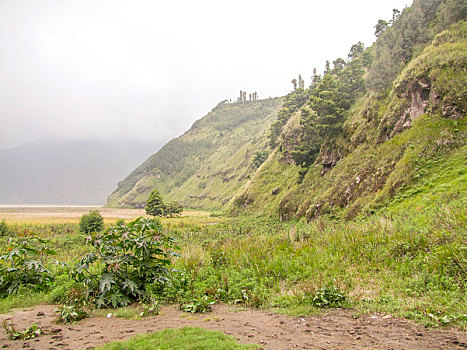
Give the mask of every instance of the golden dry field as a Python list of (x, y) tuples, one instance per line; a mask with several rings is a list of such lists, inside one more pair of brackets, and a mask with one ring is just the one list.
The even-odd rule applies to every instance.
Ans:
[[(82, 215), (87, 213), (91, 210), (98, 210), (103, 217), (106, 223), (113, 223), (119, 219), (132, 220), (141, 216), (147, 217), (144, 209), (128, 209), (106, 208), (95, 206), (16, 206), (9, 206), (5, 205), (0, 207), (0, 221), (4, 220), (9, 224), (41, 224), (64, 223), (78, 223)], [(164, 218), (163, 221), (168, 223), (177, 222), (189, 218), (191, 223), (202, 224), (210, 224), (219, 222), (221, 218), (210, 217), (210, 212), (205, 211), (185, 210), (180, 217), (168, 218)]]

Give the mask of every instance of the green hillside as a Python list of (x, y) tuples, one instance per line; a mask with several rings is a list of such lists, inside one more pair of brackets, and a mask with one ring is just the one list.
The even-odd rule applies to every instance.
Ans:
[(157, 188), (163, 195), (165, 199), (179, 200), (186, 207), (214, 209), (219, 208), (230, 200), (234, 194), (249, 178), (255, 170), (254, 160), (256, 153), (266, 148), (268, 131), (282, 104), (281, 98), (233, 103), (222, 102), (203, 118), (195, 122), (189, 131), (166, 144), (160, 151), (153, 155), (136, 169), (125, 179), (118, 184), (118, 188), (109, 197), (107, 206), (132, 207), (144, 207), (152, 189)]
[[(234, 213), (256, 213), (276, 217), (282, 220), (304, 217), (308, 220), (323, 214), (336, 217), (353, 218), (362, 214), (372, 214), (378, 211), (393, 212), (416, 207), (423, 208), (440, 205), (454, 198), (465, 198), (467, 191), (467, 124), (465, 118), (467, 107), (467, 23), (462, 21), (449, 26), (450, 21), (455, 22), (458, 18), (442, 21), (446, 5), (438, 1), (437, 17), (433, 17), (433, 8), (423, 8), (427, 2), (414, 2), (379, 38), (375, 45), (346, 61), (334, 61), (334, 68), (327, 71), (323, 77), (317, 76), (309, 89), (289, 94), (286, 100), (294, 100), (301, 105), (292, 113), (281, 112), (271, 131), (270, 140), (274, 151), (255, 175), (239, 192), (231, 203)], [(420, 35), (413, 36), (409, 45), (401, 40), (414, 33), (406, 25), (415, 21), (418, 15), (423, 17), (420, 30), (433, 33), (430, 38)], [(408, 64), (402, 65), (385, 48), (392, 47), (393, 52), (404, 49)], [(436, 35), (435, 26), (449, 28)], [(391, 60), (398, 64), (389, 76)], [(349, 81), (357, 82), (361, 83), (355, 88), (349, 87)], [(447, 5), (454, 6), (455, 1), (449, 1)], [(386, 65), (384, 70), (380, 61), (384, 61)]]
[(338, 58), (326, 63), (323, 75), (314, 72), (311, 85), (306, 88), (301, 77), (294, 83), (295, 89), (285, 97), (260, 101), (233, 103), (222, 102), (183, 135), (170, 142), (128, 176), (109, 198), (108, 206), (143, 207), (151, 189), (158, 188), (166, 200), (178, 200), (188, 207), (229, 210), (232, 214), (259, 214), (287, 220), (295, 218), (310, 220), (321, 215), (351, 219), (361, 215), (402, 210), (412, 207), (434, 206), (455, 197), (464, 198), (467, 191), (466, 159), (467, 63), (467, 4), (460, 0), (417, 0), (401, 12), (394, 10), (390, 21), (379, 20), (375, 32), (377, 39), (369, 49), (360, 42), (352, 45), (347, 58)]

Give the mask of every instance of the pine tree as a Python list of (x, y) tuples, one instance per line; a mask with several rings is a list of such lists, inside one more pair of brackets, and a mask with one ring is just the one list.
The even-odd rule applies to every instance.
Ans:
[(161, 195), (157, 189), (154, 189), (151, 193), (147, 201), (147, 204), (145, 210), (146, 210), (146, 214), (154, 216), (163, 216), (165, 213), (166, 208)]
[(293, 84), (294, 88), (295, 91), (297, 88), (297, 79), (293, 78), (295, 79), (292, 79), (291, 83)]
[(305, 83), (301, 75), (302, 74), (299, 74), (298, 81), (298, 85), (299, 89), (304, 89)]

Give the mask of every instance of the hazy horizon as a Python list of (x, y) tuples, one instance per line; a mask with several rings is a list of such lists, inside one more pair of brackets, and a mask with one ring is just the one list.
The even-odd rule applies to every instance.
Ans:
[(42, 138), (34, 139), (32, 140), (23, 142), (23, 143), (5, 147), (4, 148), (0, 148), (0, 152), (5, 151), (9, 151), (23, 147), (26, 147), (32, 144), (36, 144), (52, 143), (59, 144), (86, 143), (94, 143), (111, 144), (117, 142), (125, 143), (126, 142), (132, 142), (130, 143), (138, 142), (143, 144), (152, 145), (154, 146), (154, 153), (162, 147), (166, 143), (171, 140), (170, 139), (158, 141), (146, 140), (139, 140), (136, 138), (119, 138), (119, 137), (103, 139), (101, 138), (90, 138), (82, 137), (72, 138), (58, 137), (50, 138), (44, 137)]
[(11, 204), (30, 205), (103, 205), (110, 194), (124, 178), (151, 155), (161, 148), (163, 143), (140, 141), (123, 140), (111, 141), (73, 141), (69, 140), (64, 142), (58, 141), (35, 141), (7, 150), (0, 150), (0, 163), (5, 171), (0, 172), (0, 204), (5, 205)]
[(401, 9), (412, 2), (407, 0), (373, 1), (368, 0), (327, 2), (291, 1), (286, 4), (276, 1), (195, 2), (181, 1), (166, 3), (147, 1), (71, 1), (45, 0), (34, 2), (23, 0), (5, 0), (0, 3), (0, 93), (0, 149), (11, 148), (32, 140), (57, 138), (72, 139), (111, 140), (121, 138), (136, 140), (166, 141), (181, 134), (222, 100), (236, 98), (240, 90), (257, 91), (260, 98), (282, 96), (292, 89), (291, 79), (302, 74), (308, 86), (314, 66), (321, 72), (326, 61), (346, 56), (352, 44), (362, 40), (368, 47), (374, 40), (374, 26), (379, 18), (390, 20), (393, 8)]

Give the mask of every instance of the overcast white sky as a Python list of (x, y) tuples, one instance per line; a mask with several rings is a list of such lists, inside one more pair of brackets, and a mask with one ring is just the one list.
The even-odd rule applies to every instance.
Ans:
[(321, 71), (326, 59), (345, 58), (352, 44), (360, 40), (368, 46), (374, 41), (374, 26), (379, 18), (390, 20), (393, 8), (401, 9), (411, 4), (411, 0), (339, 0), (329, 1), (295, 0), (178, 1), (136, 0), (0, 0), (0, 149), (12, 147), (28, 141), (44, 138), (94, 139), (137, 138), (144, 140), (166, 140), (180, 135), (221, 100), (235, 99), (240, 90), (257, 91), (260, 98), (283, 95), (292, 89), (291, 79), (301, 73), (308, 86), (313, 67)]

